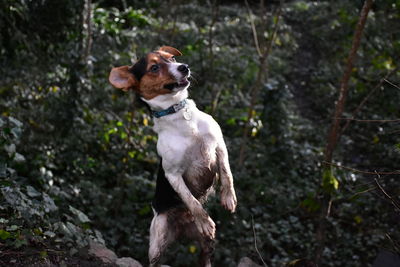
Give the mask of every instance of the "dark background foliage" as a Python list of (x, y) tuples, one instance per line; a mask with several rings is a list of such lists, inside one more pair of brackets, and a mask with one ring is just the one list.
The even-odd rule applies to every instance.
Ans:
[[(270, 266), (280, 266), (300, 258), (313, 258), (316, 247), (315, 234), (320, 217), (320, 196), (323, 182), (322, 163), (327, 134), (338, 94), (339, 84), (363, 1), (282, 1), (266, 1), (264, 9), (257, 1), (249, 1), (252, 17), (243, 1), (155, 1), (3, 0), (0, 5), (0, 246), (3, 252), (15, 250), (23, 254), (29, 247), (41, 246), (40, 257), (46, 257), (52, 248), (63, 249), (74, 255), (92, 239), (102, 242), (122, 256), (131, 256), (147, 264), (148, 230), (152, 215), (150, 203), (154, 192), (158, 159), (155, 151), (156, 137), (151, 128), (151, 119), (146, 109), (136, 103), (134, 95), (113, 89), (106, 80), (112, 66), (129, 65), (138, 57), (162, 45), (176, 46), (185, 55), (179, 60), (189, 64), (194, 74), (190, 94), (202, 110), (212, 114), (222, 127), (230, 155), (239, 205), (236, 214), (230, 215), (219, 206), (217, 196), (209, 201), (208, 208), (218, 227), (215, 266), (234, 266), (244, 255), (261, 262), (260, 257)], [(400, 119), (400, 75), (397, 70), (400, 51), (400, 0), (375, 0), (369, 15), (350, 82), (345, 114), (348, 119), (366, 97), (370, 96), (354, 118), (373, 121), (352, 121), (344, 132), (334, 156), (331, 194), (333, 198), (331, 213), (327, 221), (323, 266), (370, 266), (380, 249), (400, 253), (399, 212), (377, 186), (374, 177), (396, 203), (400, 201), (398, 165), (400, 160), (399, 121), (381, 121)], [(273, 41), (266, 66), (261, 69), (265, 76), (253, 107), (243, 165), (238, 161), (253, 88), (260, 65), (253, 40), (251, 19), (256, 26), (261, 44)], [(197, 245), (191, 242), (173, 246), (166, 257), (166, 262), (173, 266), (188, 266), (196, 263)], [(281, 8), (276, 37), (272, 39), (274, 25), (278, 20), (277, 8)], [(377, 176), (373, 171), (393, 173)]]

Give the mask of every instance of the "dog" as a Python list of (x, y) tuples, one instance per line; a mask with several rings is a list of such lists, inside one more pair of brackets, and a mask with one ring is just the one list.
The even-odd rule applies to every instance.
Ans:
[(236, 209), (237, 201), (233, 183), (233, 179), (228, 159), (228, 153), (220, 127), (212, 117), (197, 108), (194, 101), (188, 98), (189, 78), (191, 74), (188, 65), (176, 61), (175, 57), (183, 55), (180, 51), (170, 46), (163, 46), (157, 50), (149, 53), (131, 66), (114, 67), (111, 71), (108, 79), (112, 85), (125, 91), (131, 90), (135, 91), (150, 109), (154, 120), (154, 131), (158, 134), (157, 151), (161, 159), (157, 179), (155, 196), (152, 203), (154, 214), (150, 229), (149, 261), (151, 266), (156, 266), (160, 264), (161, 257), (169, 245), (174, 241), (185, 237), (199, 241), (201, 249), (200, 256), (200, 266), (211, 266), (211, 258), (213, 251), (216, 227), (214, 222), (202, 207), (218, 178), (221, 185), (221, 203), (224, 208), (233, 213)]

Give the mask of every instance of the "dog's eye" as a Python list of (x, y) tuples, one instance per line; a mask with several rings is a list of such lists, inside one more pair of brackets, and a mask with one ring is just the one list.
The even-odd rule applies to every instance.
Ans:
[(176, 62), (176, 60), (174, 56), (173, 55), (170, 59), (171, 62)]
[(150, 69), (151, 72), (157, 72), (159, 69), (159, 65), (155, 64), (151, 66)]

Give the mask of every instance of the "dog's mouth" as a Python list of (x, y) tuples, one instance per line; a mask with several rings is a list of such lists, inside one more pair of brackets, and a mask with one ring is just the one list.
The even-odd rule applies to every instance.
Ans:
[(189, 81), (186, 76), (185, 78), (184, 78), (177, 82), (173, 83), (171, 83), (164, 85), (164, 88), (168, 89), (172, 91), (172, 90), (185, 87), (189, 85)]

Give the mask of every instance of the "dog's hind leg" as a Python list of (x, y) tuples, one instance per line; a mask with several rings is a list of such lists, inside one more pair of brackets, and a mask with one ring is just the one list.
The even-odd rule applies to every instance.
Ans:
[(200, 233), (195, 224), (193, 222), (185, 225), (185, 231), (184, 233), (186, 237), (192, 240), (196, 240), (199, 244), (201, 249), (199, 256), (199, 266), (204, 267), (211, 267), (211, 260), (213, 255), (215, 244), (215, 239), (207, 237)]
[(163, 213), (159, 214), (155, 214), (150, 227), (150, 238), (149, 255), (148, 253), (149, 258), (149, 262), (151, 267), (159, 266), (159, 264), (161, 257), (168, 246), (170, 244), (174, 241), (175, 237), (175, 233), (169, 229), (168, 218), (167, 213)]
[(212, 254), (213, 256), (215, 242), (214, 239), (206, 238), (202, 237), (204, 238), (200, 238), (199, 242), (201, 247), (200, 258), (200, 266), (205, 267), (211, 267), (211, 260)]
[[(214, 222), (203, 208), (202, 204), (194, 197), (189, 189), (185, 183), (183, 178), (181, 174), (172, 172), (166, 172), (166, 177), (174, 190), (175, 190), (186, 206), (194, 217), (194, 221), (200, 233), (210, 238), (215, 238), (215, 224)], [(163, 163), (163, 168), (166, 169), (164, 165), (165, 160)]]

